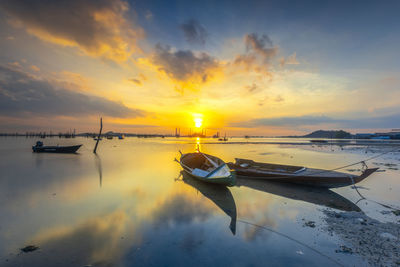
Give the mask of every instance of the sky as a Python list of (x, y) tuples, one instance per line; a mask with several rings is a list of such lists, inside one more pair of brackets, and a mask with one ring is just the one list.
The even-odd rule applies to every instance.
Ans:
[(209, 135), (218, 131), (229, 135), (262, 135), (269, 136), (301, 134), (320, 129), (343, 129), (353, 133), (383, 131), (400, 127), (400, 1), (189, 1), (55, 0), (33, 1), (29, 0), (1, 0), (0, 5), (0, 132), (53, 131), (67, 131), (74, 128), (79, 132), (94, 132), (98, 130), (99, 118), (103, 117), (105, 129), (119, 132), (173, 134), (178, 126), (182, 134), (205, 129)]

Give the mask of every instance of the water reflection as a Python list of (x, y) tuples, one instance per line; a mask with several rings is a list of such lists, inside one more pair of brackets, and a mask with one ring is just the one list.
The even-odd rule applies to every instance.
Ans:
[(121, 237), (129, 234), (125, 228), (128, 218), (124, 212), (120, 211), (115, 212), (86, 220), (74, 226), (66, 226), (49, 229), (43, 231), (33, 238), (40, 247), (37, 252), (9, 256), (6, 266), (57, 266), (61, 267), (74, 266), (113, 266), (120, 261), (126, 248), (129, 244), (121, 243)]
[[(0, 266), (133, 266), (158, 266), (253, 265), (310, 266), (333, 265), (330, 261), (307, 246), (312, 235), (317, 247), (323, 252), (336, 258), (345, 257), (334, 253), (335, 243), (312, 229), (304, 228), (298, 219), (303, 218), (317, 220), (321, 211), (314, 206), (310, 207), (305, 202), (343, 210), (360, 210), (357, 206), (332, 191), (250, 180), (239, 180), (236, 188), (226, 188), (205, 184), (184, 175), (181, 183), (172, 180), (180, 171), (180, 166), (171, 160), (176, 156), (178, 148), (184, 151), (192, 150), (205, 139), (138, 139), (128, 138), (117, 146), (118, 140), (105, 142), (96, 157), (91, 150), (83, 149), (79, 155), (57, 155), (33, 154), (30, 149), (31, 141), (18, 139), (14, 142), (0, 138), (0, 203), (0, 258)], [(238, 156), (296, 165), (298, 160), (315, 160), (316, 165), (321, 164), (324, 153), (277, 146), (212, 145), (203, 143), (201, 148), (207, 153), (219, 156), (226, 161)], [(376, 189), (384, 181), (396, 187), (397, 176), (389, 176), (393, 172), (379, 173), (381, 179), (370, 179), (364, 186)], [(41, 249), (35, 252), (18, 255), (20, 248), (27, 245), (37, 245)], [(385, 194), (397, 199), (398, 186)], [(93, 146), (93, 140), (80, 138), (88, 148)], [(341, 163), (342, 155), (326, 154)], [(346, 188), (339, 192), (354, 194), (353, 190)], [(294, 199), (283, 206), (285, 198)], [(282, 152), (294, 157), (282, 156)], [(297, 254), (300, 249), (305, 254)], [(324, 162), (329, 162), (326, 155)]]
[(200, 137), (197, 137), (196, 140), (195, 151), (199, 151), (198, 152), (202, 151), (201, 148), (201, 142)]
[(311, 187), (309, 186), (294, 185), (286, 183), (281, 183), (254, 179), (250, 179), (243, 177), (238, 176), (236, 186), (240, 187), (243, 186), (253, 189), (295, 200), (299, 200), (318, 205), (336, 209), (344, 211), (355, 211), (360, 212), (361, 210), (359, 207), (349, 200), (338, 194), (328, 189), (324, 188)]
[(96, 168), (98, 172), (99, 176), (99, 186), (102, 187), (102, 180), (103, 176), (102, 172), (103, 174), (102, 164), (100, 156), (96, 153), (94, 154), (95, 158), (95, 162)]
[(236, 205), (232, 194), (228, 188), (224, 186), (209, 184), (199, 181), (191, 177), (182, 171), (181, 173), (183, 178), (182, 180), (187, 184), (195, 188), (202, 194), (209, 199), (214, 203), (228, 215), (231, 219), (229, 227), (231, 231), (235, 236), (236, 232), (236, 222), (237, 216)]

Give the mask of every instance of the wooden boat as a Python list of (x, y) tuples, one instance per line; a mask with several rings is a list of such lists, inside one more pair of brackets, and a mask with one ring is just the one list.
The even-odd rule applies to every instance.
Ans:
[(113, 139), (113, 136), (112, 135), (108, 135), (107, 134), (106, 139), (111, 140)]
[(193, 177), (204, 182), (226, 185), (227, 186), (232, 186), (235, 184), (236, 176), (234, 172), (230, 170), (226, 163), (217, 157), (199, 152), (195, 153), (181, 154), (180, 162), (178, 161), (186, 173), (187, 173)]
[(33, 152), (40, 153), (76, 153), (76, 151), (83, 145), (67, 146), (43, 146), (43, 142), (39, 141), (38, 141), (35, 146), (32, 146)]
[(373, 168), (367, 169), (359, 176), (351, 174), (327, 170), (308, 168), (300, 166), (281, 165), (277, 164), (254, 162), (253, 160), (243, 159), (236, 159), (236, 163), (228, 163), (228, 166), (236, 171), (237, 175), (244, 176), (254, 179), (261, 179), (273, 181), (293, 183), (306, 185), (331, 188), (347, 186), (360, 182), (380, 168)]

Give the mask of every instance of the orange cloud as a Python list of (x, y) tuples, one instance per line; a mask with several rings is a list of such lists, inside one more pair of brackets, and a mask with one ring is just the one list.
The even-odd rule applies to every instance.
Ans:
[(54, 1), (39, 1), (31, 2), (16, 0), (7, 0), (1, 2), (0, 6), (12, 19), (15, 25), (24, 27), (30, 33), (43, 40), (65, 46), (69, 46), (78, 47), (88, 55), (96, 57), (100, 57), (118, 62), (126, 61), (134, 51), (139, 50), (136, 45), (136, 41), (144, 36), (144, 31), (139, 27), (135, 27), (125, 19), (124, 15), (129, 10), (129, 6), (127, 2), (121, 0), (111, 1), (99, 1), (91, 0), (87, 1), (73, 0), (52, 2)]

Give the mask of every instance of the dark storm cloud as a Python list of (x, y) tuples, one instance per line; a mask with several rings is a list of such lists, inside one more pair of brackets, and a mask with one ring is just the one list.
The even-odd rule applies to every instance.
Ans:
[(208, 34), (204, 27), (197, 21), (193, 19), (187, 21), (180, 26), (184, 34), (186, 41), (191, 44), (197, 44), (204, 45), (208, 36)]
[(4, 0), (0, 2), (0, 9), (2, 10), (30, 32), (42, 39), (64, 45), (77, 46), (92, 55), (101, 56), (118, 61), (125, 60), (134, 44), (135, 38), (142, 35), (140, 28), (134, 30), (131, 23), (128, 23), (124, 18), (124, 14), (129, 8), (128, 4), (124, 1), (118, 0), (113, 1), (103, 0), (61, 0), (57, 1), (49, 0), (34, 1), (28, 0)]
[(390, 115), (385, 115), (372, 117), (368, 117), (347, 119), (339, 119), (333, 118), (326, 116), (314, 116), (310, 115), (306, 116), (290, 117), (264, 118), (260, 118), (236, 123), (231, 124), (231, 126), (236, 127), (243, 127), (250, 128), (264, 126), (287, 126), (291, 127), (306, 126), (328, 124), (333, 124), (338, 127), (359, 129), (384, 128), (399, 128), (400, 124), (400, 114), (394, 114)]
[(71, 116), (82, 115), (97, 115), (101, 114), (113, 117), (135, 117), (144, 116), (144, 111), (127, 107), (122, 103), (111, 101), (101, 97), (87, 95), (79, 92), (68, 90), (58, 85), (46, 80), (36, 78), (26, 73), (6, 67), (0, 65), (0, 114), (10, 116), (37, 115), (46, 115), (50, 116), (55, 115)]
[(209, 70), (218, 67), (219, 64), (217, 60), (206, 53), (201, 53), (197, 55), (189, 50), (182, 50), (174, 51), (168, 46), (163, 46), (159, 44), (156, 46), (155, 53), (153, 59), (154, 63), (160, 66), (160, 70), (164, 71), (167, 75), (177, 80), (182, 81), (188, 80), (192, 77), (197, 76), (201, 77), (202, 82), (206, 82), (209, 77)]

